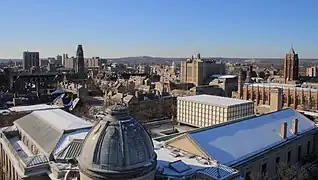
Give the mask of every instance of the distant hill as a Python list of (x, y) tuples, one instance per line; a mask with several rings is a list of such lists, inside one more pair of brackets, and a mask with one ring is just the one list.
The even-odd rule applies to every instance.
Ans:
[[(110, 58), (105, 58), (111, 61), (122, 63), (133, 63), (131, 64), (147, 63), (151, 64), (152, 63), (172, 63), (173, 60), (175, 63), (179, 63), (184, 60), (188, 58), (189, 57), (179, 58), (160, 57), (142, 56), (137, 56), (135, 57), (130, 57)], [(213, 57), (203, 57), (203, 58), (220, 60), (220, 61), (233, 63), (238, 62), (242, 62), (246, 60), (252, 60), (257, 64), (268, 64), (281, 65), (283, 62), (283, 58), (233, 58)], [(300, 59), (300, 64), (303, 65), (308, 65), (316, 63), (318, 64), (318, 59)], [(9, 61), (18, 62), (22, 62), (22, 59), (0, 59), (0, 63), (8, 63)]]
[(22, 62), (22, 59), (0, 59), (0, 63), (8, 63), (9, 61), (16, 62)]

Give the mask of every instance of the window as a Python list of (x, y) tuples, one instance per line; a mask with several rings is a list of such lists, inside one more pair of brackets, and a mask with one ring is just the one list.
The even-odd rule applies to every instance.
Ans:
[(264, 177), (267, 173), (267, 165), (265, 162), (263, 165), (262, 163), (261, 172)]
[(299, 144), (298, 149), (297, 160), (300, 161), (301, 159), (301, 154), (302, 146), (300, 145)]
[(276, 157), (276, 165), (280, 163), (280, 157), (278, 157), (280, 156)]
[(311, 142), (309, 140), (307, 143), (307, 154), (308, 156), (311, 152)]
[(246, 172), (245, 176), (245, 180), (251, 180), (251, 172), (249, 171), (247, 172)]
[(276, 157), (276, 172), (277, 174), (278, 170), (280, 162), (280, 157), (278, 157), (280, 156)]
[(291, 151), (292, 150), (288, 151), (287, 160), (288, 165), (291, 161)]

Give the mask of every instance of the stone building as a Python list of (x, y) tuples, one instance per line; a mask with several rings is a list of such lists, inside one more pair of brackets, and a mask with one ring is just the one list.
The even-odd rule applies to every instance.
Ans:
[(317, 77), (317, 75), (318, 67), (316, 66), (313, 66), (306, 68), (306, 76), (311, 77)]
[(204, 127), (229, 121), (253, 115), (254, 111), (253, 102), (251, 101), (235, 99), (217, 96), (207, 95), (197, 95), (195, 96), (179, 97), (177, 100), (177, 118), (178, 122), (198, 127)]
[(110, 179), (114, 180), (119, 179), (146, 180), (150, 180), (154, 179), (156, 170), (157, 156), (155, 152), (151, 138), (145, 129), (133, 118), (127, 115), (128, 109), (121, 106), (113, 106), (108, 109), (108, 116), (97, 124), (86, 137), (81, 154), (78, 159), (81, 180), (95, 180)]
[[(256, 83), (252, 84), (245, 84), (243, 87), (243, 92), (233, 93), (233, 97), (239, 98), (238, 94), (242, 93), (242, 99), (246, 100), (250, 100), (254, 101), (255, 105), (271, 105), (271, 101), (275, 101), (277, 99), (281, 99), (280, 104), (281, 108), (285, 108), (289, 107), (300, 110), (304, 110), (317, 111), (318, 109), (318, 89), (298, 87), (296, 85), (288, 84), (264, 83)], [(272, 90), (274, 89), (280, 89), (278, 93)]]
[(284, 61), (284, 72), (283, 74), (285, 82), (286, 84), (289, 81), (295, 81), (299, 80), (299, 62), (298, 53), (297, 55), (292, 47), (290, 51), (290, 52), (286, 54)]
[(193, 57), (181, 63), (181, 82), (192, 83), (196, 85), (203, 85), (207, 79), (208, 78), (212, 75), (215, 74), (224, 74), (225, 72), (225, 64), (221, 63), (216, 63), (215, 61), (211, 60), (201, 59), (201, 57), (199, 53), (198, 53), (195, 59), (194, 57)]
[[(284, 169), (277, 169), (286, 165), (298, 169), (302, 169), (301, 162), (305, 162), (306, 157), (311, 155), (317, 153), (317, 128), (314, 122), (291, 108), (260, 116), (256, 116), (238, 120), (230, 121), (212, 126), (201, 128), (177, 135), (173, 135), (156, 139), (159, 141), (163, 140), (167, 146), (208, 159), (212, 159), (222, 164), (239, 170), (242, 177), (248, 180), (254, 177), (254, 179), (270, 179), (279, 176), (278, 179), (282, 178), (278, 171)], [(293, 171), (287, 169), (283, 178), (287, 178), (288, 171)]]
[(98, 180), (106, 179), (113, 180), (131, 179), (135, 180), (176, 179), (217, 180), (234, 180), (241, 179), (238, 171), (219, 163), (188, 153), (189, 156), (175, 156), (175, 154), (181, 152), (166, 146), (151, 139), (150, 136), (143, 126), (135, 119), (128, 115), (128, 107), (118, 106), (109, 106), (105, 118), (93, 126), (92, 124), (80, 118), (74, 116), (60, 109), (35, 111), (17, 120), (14, 125), (0, 129), (0, 179), (9, 180)]

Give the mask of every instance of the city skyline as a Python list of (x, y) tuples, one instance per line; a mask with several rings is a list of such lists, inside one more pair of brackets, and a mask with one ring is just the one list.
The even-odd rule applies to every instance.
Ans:
[(318, 1), (312, 0), (298, 1), (294, 0), (288, 1), (261, 1), (243, 0), (239, 2), (233, 1), (211, 1), (207, 0), (191, 1), (184, 1), (178, 0), (171, 2), (167, 0), (161, 1), (153, 1), (139, 0), (132, 2), (126, 0), (107, 2), (97, 0), (93, 3), (85, 1), (64, 1), (44, 2), (36, 0), (31, 3), (18, 0), (3, 2), (0, 15), (2, 42), (0, 46), (0, 58), (21, 59), (24, 51), (40, 52), (40, 57), (51, 57), (60, 54), (67, 53), (71, 56), (76, 56), (76, 44), (83, 44), (86, 57), (100, 56), (109, 58), (139, 56), (170, 57), (188, 57), (197, 52), (201, 53), (203, 57), (264, 58), (283, 58), (289, 49), (293, 45), (300, 59), (311, 58), (318, 58), (318, 35), (318, 23), (315, 19), (318, 15), (314, 8), (318, 6)]

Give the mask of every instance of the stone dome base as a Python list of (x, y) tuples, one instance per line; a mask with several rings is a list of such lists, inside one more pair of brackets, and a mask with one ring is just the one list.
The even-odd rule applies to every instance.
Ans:
[[(154, 180), (155, 178), (156, 169), (153, 170), (153, 171), (141, 177), (136, 178), (132, 179), (128, 179), (131, 180)], [(84, 174), (82, 173), (80, 173), (80, 180), (94, 180)], [(119, 179), (122, 180), (129, 180), (127, 179)], [(99, 180), (99, 179), (93, 179), (95, 180)], [(102, 178), (104, 179), (103, 180), (108, 180), (106, 179)], [(114, 180), (113, 178), (112, 180)], [(103, 179), (100, 179), (101, 180)]]

